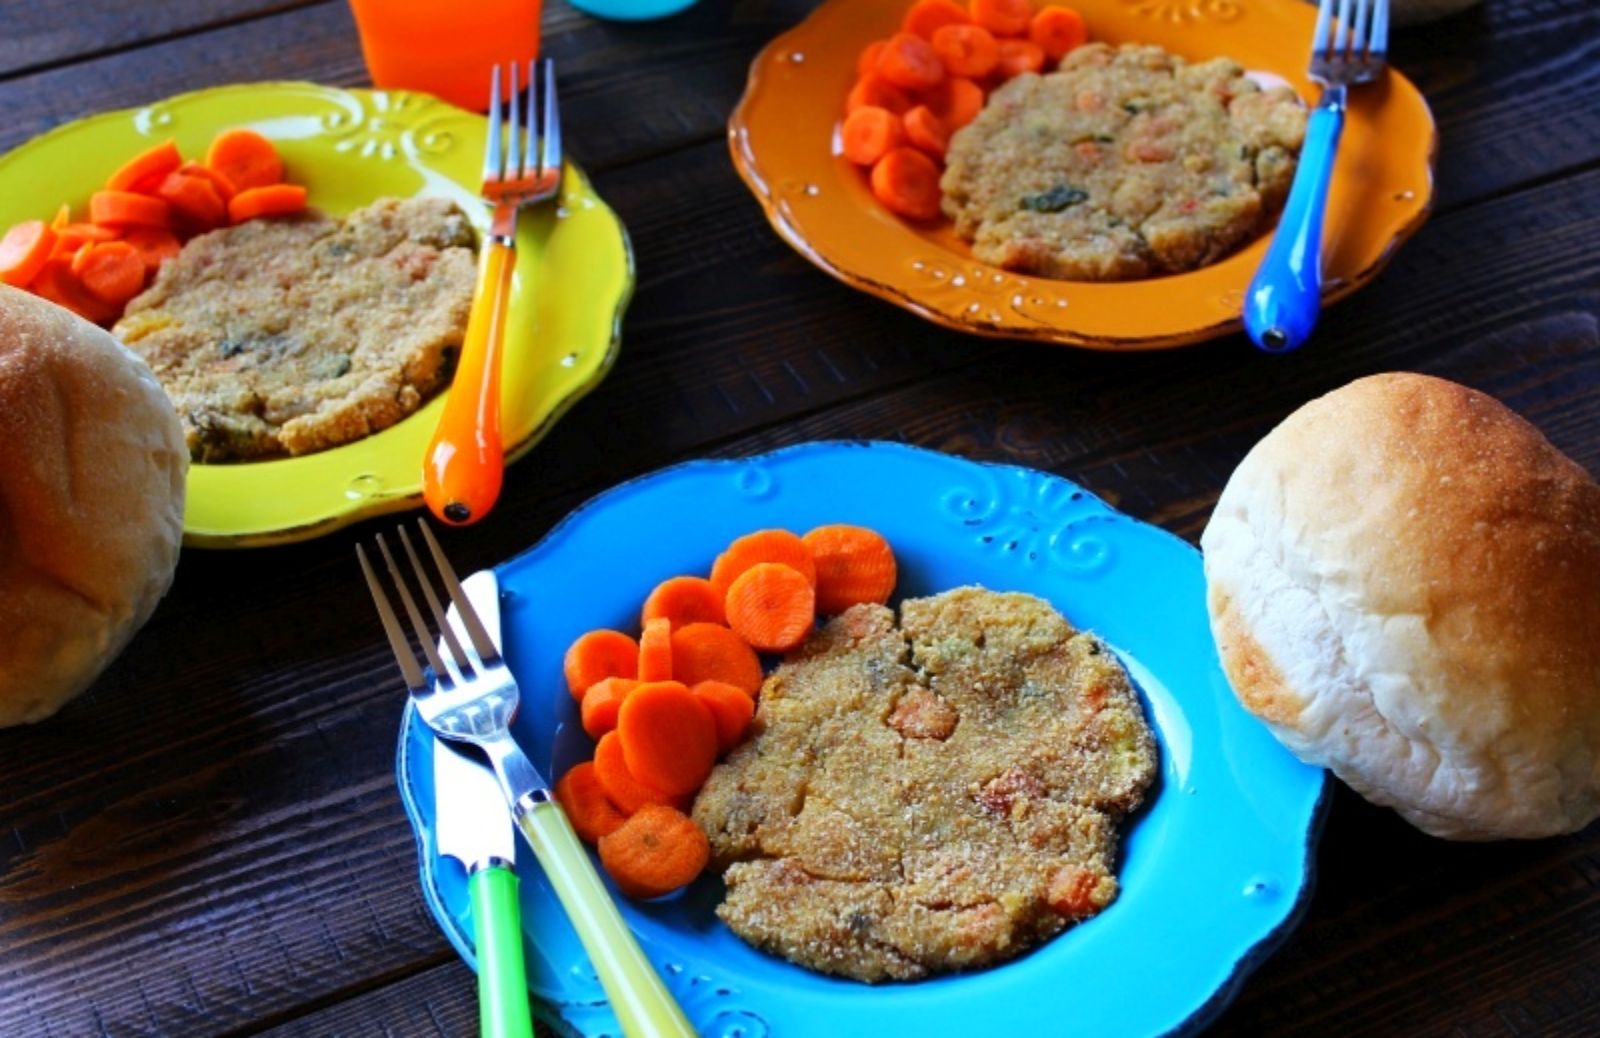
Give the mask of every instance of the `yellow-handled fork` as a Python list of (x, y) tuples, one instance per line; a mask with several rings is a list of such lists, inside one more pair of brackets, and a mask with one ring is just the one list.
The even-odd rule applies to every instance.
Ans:
[(506, 112), (502, 118), (501, 67), (492, 71), (490, 108), (481, 194), (493, 210), (489, 236), (481, 251), (478, 282), (454, 378), (438, 427), (424, 459), (424, 497), (431, 511), (444, 523), (465, 526), (483, 517), (497, 500), (502, 486), (504, 461), (501, 427), (500, 374), (515, 257), (516, 226), (521, 207), (554, 199), (560, 190), (562, 168), (560, 128), (553, 62), (547, 59), (529, 63), (525, 118), (519, 118), (518, 64), (507, 65)]

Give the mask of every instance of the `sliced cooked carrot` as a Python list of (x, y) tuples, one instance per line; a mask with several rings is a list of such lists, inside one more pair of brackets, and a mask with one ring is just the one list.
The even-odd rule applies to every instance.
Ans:
[(90, 218), (93, 223), (104, 226), (122, 228), (138, 226), (155, 227), (170, 227), (172, 217), (171, 208), (167, 202), (161, 199), (123, 191), (102, 190), (92, 194), (90, 200)]
[(886, 40), (878, 40), (870, 43), (861, 51), (856, 66), (858, 80), (875, 72), (877, 59), (887, 45)]
[(25, 287), (33, 280), (49, 259), (57, 236), (55, 231), (41, 220), (30, 220), (12, 226), (0, 240), (0, 282), (17, 287)]
[(998, 43), (992, 33), (980, 26), (968, 24), (945, 25), (933, 34), (930, 44), (950, 75), (977, 79), (989, 75), (997, 65), (999, 57)]
[(710, 579), (719, 594), (725, 597), (731, 584), (745, 570), (758, 563), (775, 562), (789, 565), (814, 582), (815, 566), (802, 540), (792, 532), (780, 529), (764, 529), (739, 537), (714, 561)]
[(799, 646), (813, 628), (816, 613), (815, 590), (802, 574), (790, 567), (779, 563), (760, 563), (741, 574), (730, 588), (724, 605), (731, 628), (753, 648), (767, 652), (787, 652)]
[(142, 191), (146, 185), (157, 184), (168, 174), (178, 169), (183, 162), (176, 144), (170, 139), (160, 143), (133, 157), (114, 172), (105, 184), (108, 190), (133, 192)]
[(647, 598), (642, 609), (642, 622), (647, 623), (654, 618), (663, 617), (669, 620), (674, 631), (690, 624), (706, 622), (720, 624), (724, 622), (722, 598), (708, 580), (699, 577), (680, 576), (671, 578), (656, 586)]
[(617, 715), (622, 703), (639, 682), (633, 679), (614, 677), (598, 681), (585, 692), (581, 707), (581, 719), (584, 730), (593, 738), (597, 740), (616, 727)]
[(228, 205), (217, 192), (210, 180), (177, 172), (167, 175), (156, 188), (155, 195), (169, 203), (185, 229), (197, 233), (217, 228), (227, 222), (229, 216)]
[(1021, 36), (1027, 33), (1032, 13), (1030, 0), (971, 0), (970, 7), (972, 20), (999, 36)]
[(862, 106), (847, 114), (841, 129), (842, 154), (850, 161), (859, 165), (871, 166), (890, 150), (903, 144), (905, 137), (899, 116), (886, 109), (873, 106)]
[(120, 308), (143, 290), (148, 271), (144, 260), (136, 249), (124, 242), (87, 243), (83, 248), (88, 251), (87, 259), (81, 265), (75, 261), (72, 272), (78, 276), (87, 290), (104, 302)]
[(924, 90), (935, 86), (944, 78), (945, 70), (931, 44), (920, 36), (902, 32), (891, 37), (878, 57), (876, 69), (879, 75), (893, 84), (909, 90)]
[(290, 184), (274, 184), (269, 186), (241, 189), (227, 204), (228, 218), (235, 224), (266, 216), (289, 215), (303, 211), (306, 205), (307, 191), (303, 186)]
[(600, 839), (598, 845), (602, 864), (619, 889), (627, 896), (644, 899), (661, 897), (687, 885), (700, 875), (710, 859), (709, 841), (697, 824), (685, 814), (670, 807), (650, 806), (640, 810), (614, 831)]
[(199, 177), (209, 181), (224, 203), (230, 200), (239, 190), (226, 175), (198, 161), (191, 160), (182, 164), (177, 171), (189, 176)]
[(1029, 39), (1041, 48), (1049, 61), (1059, 61), (1065, 54), (1088, 41), (1088, 33), (1084, 18), (1075, 10), (1063, 7), (1046, 7), (1039, 10), (1032, 18), (1029, 28)]
[(574, 641), (564, 657), (564, 675), (573, 698), (581, 701), (587, 689), (597, 682), (612, 677), (637, 678), (639, 645), (631, 636), (612, 630), (600, 629), (588, 632)]
[(628, 695), (619, 712), (616, 734), (620, 742), (628, 772), (647, 785), (674, 795), (690, 795), (697, 791), (709, 775), (717, 755), (717, 728), (710, 708), (679, 681), (643, 682)]
[(918, 0), (908, 10), (902, 22), (902, 30), (929, 40), (939, 28), (950, 25), (970, 24), (971, 19), (964, 8), (951, 0)]
[(718, 681), (703, 681), (693, 686), (690, 691), (710, 708), (716, 727), (719, 753), (725, 753), (741, 741), (753, 717), (754, 701), (745, 691), (730, 684)]
[(934, 162), (920, 151), (907, 147), (891, 150), (874, 166), (870, 179), (874, 195), (890, 210), (902, 216), (917, 220), (932, 220), (940, 214), (940, 171)]
[(908, 110), (912, 103), (908, 95), (900, 88), (891, 83), (880, 75), (873, 73), (862, 77), (851, 90), (846, 102), (846, 113), (851, 112), (860, 107), (867, 105), (883, 108), (898, 114)]
[(673, 661), (678, 680), (691, 685), (710, 679), (730, 684), (754, 696), (762, 685), (762, 672), (760, 662), (754, 650), (729, 628), (718, 624), (695, 623), (673, 631)]
[(906, 136), (912, 145), (934, 158), (942, 160), (948, 148), (949, 140), (949, 133), (942, 123), (926, 105), (919, 105), (909, 111), (904, 119)]
[(671, 632), (672, 624), (666, 617), (657, 617), (644, 623), (639, 643), (639, 660), (637, 674), (639, 680), (647, 682), (669, 681), (673, 677)]
[(981, 111), (986, 100), (983, 89), (970, 79), (952, 76), (926, 95), (926, 103), (930, 109), (952, 133), (971, 122)]
[(620, 828), (627, 818), (608, 800), (595, 774), (595, 765), (591, 762), (585, 761), (568, 770), (556, 786), (554, 791), (557, 799), (580, 838), (591, 844)]
[(607, 797), (626, 816), (649, 804), (675, 805), (681, 802), (678, 798), (641, 781), (628, 770), (617, 731), (613, 730), (603, 735), (597, 743), (594, 757), (595, 775)]
[(122, 239), (139, 252), (148, 270), (152, 275), (158, 271), (162, 262), (177, 255), (181, 249), (181, 244), (172, 232), (163, 228), (131, 228)]
[(245, 129), (237, 129), (224, 132), (214, 139), (207, 152), (205, 164), (220, 173), (240, 192), (281, 183), (284, 178), (284, 167), (278, 152), (269, 140), (257, 132)]
[(73, 312), (83, 318), (97, 324), (108, 324), (119, 315), (119, 309), (107, 304), (88, 292), (70, 271), (70, 259), (63, 257), (53, 257), (41, 268), (27, 288), (34, 293)]
[(854, 605), (864, 603), (884, 604), (893, 592), (897, 577), (896, 561), (888, 541), (872, 529), (846, 524), (832, 524), (815, 528), (802, 537), (816, 560), (818, 576), (816, 594), (818, 611), (823, 615), (835, 615)]
[(71, 207), (66, 203), (62, 203), (58, 208), (57, 212), (52, 220), (50, 224), (51, 229), (59, 231), (71, 223)]
[(1043, 67), (1045, 59), (1044, 49), (1030, 40), (1020, 39), (1007, 39), (999, 41), (999, 61), (997, 67), (998, 74), (1004, 79), (1009, 79), (1026, 72), (1039, 72)]

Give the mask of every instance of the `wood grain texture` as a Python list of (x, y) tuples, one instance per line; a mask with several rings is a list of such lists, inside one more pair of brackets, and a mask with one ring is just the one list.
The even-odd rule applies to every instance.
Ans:
[[(1111, 356), (958, 337), (831, 281), (777, 240), (728, 165), (721, 128), (755, 49), (810, 4), (733, 0), (652, 25), (602, 25), (551, 2), (545, 32), (562, 70), (571, 144), (630, 227), (641, 275), (617, 370), (509, 475), (500, 508), (477, 528), (441, 534), (459, 568), (488, 566), (529, 545), (575, 505), (619, 479), (692, 456), (739, 455), (817, 438), (876, 437), (1051, 470), (1077, 480), (1131, 513), (1195, 540), (1232, 468), (1258, 437), (1305, 400), (1365, 373), (1401, 368), (1431, 371), (1497, 394), (1592, 472), (1600, 472), (1600, 104), (1595, 52), (1600, 9), (1584, 0), (1505, 0), (1398, 39), (1397, 60), (1429, 93), (1441, 122), (1440, 212), (1372, 286), (1326, 313), (1315, 343), (1297, 355), (1267, 361), (1237, 338), (1165, 355)], [(414, 851), (392, 782), (400, 683), (353, 567), (352, 545), (382, 523), (307, 544), (252, 553), (185, 553), (174, 589), (147, 628), (89, 694), (46, 725), (0, 732), (0, 1036), (470, 1035), (477, 1015), (471, 981), (429, 919), (416, 892)], [(1319, 886), (1302, 929), (1248, 984), (1216, 1034), (1600, 1034), (1600, 829), (1561, 840), (1483, 848), (1438, 843), (1341, 791), (1323, 845)], [(326, 1), (208, 30), (186, 2), (127, 25), (147, 45), (8, 79), (0, 32), (0, 149), (68, 117), (248, 75), (359, 83), (363, 75), (346, 4)], [(91, 7), (65, 55), (124, 31)], [(263, 10), (243, 3), (213, 7), (224, 24)], [(0, 25), (11, 31), (16, 1), (0, 0)]]
[(164, 0), (158, 3), (130, 3), (117, 0), (83, 0), (71, 3), (60, 0), (0, 0), (0, 79), (23, 70), (82, 60), (85, 56), (109, 52), (135, 45), (282, 12), (318, 0)]

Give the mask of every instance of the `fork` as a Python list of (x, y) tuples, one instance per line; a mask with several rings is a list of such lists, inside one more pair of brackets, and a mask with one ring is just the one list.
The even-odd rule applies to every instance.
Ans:
[(1247, 291), (1243, 316), (1246, 333), (1261, 350), (1277, 353), (1299, 348), (1310, 335), (1318, 318), (1321, 287), (1321, 242), (1324, 211), (1336, 148), (1343, 124), (1349, 87), (1376, 80), (1385, 72), (1390, 0), (1337, 0), (1338, 12), (1334, 18), (1335, 0), (1320, 0), (1308, 77), (1323, 87), (1321, 97), (1309, 119), (1300, 161), (1275, 236)]
[(364, 549), (357, 544), (358, 559), (418, 715), (438, 736), (477, 747), (487, 755), (520, 832), (530, 845), (589, 956), (625, 1035), (634, 1038), (692, 1038), (695, 1033), (625, 924), (547, 783), (510, 735), (508, 726), (521, 701), (518, 686), (425, 521), (417, 522), (440, 579), (468, 637), (465, 646), (448, 623), (439, 598), (404, 527), (398, 532), (415, 579), (451, 658), (442, 658), (383, 535), (376, 542), (434, 678), (432, 685), (410, 650), (403, 628)]
[(515, 265), (515, 235), (520, 207), (547, 201), (557, 196), (561, 185), (562, 150), (553, 61), (545, 59), (529, 63), (525, 121), (518, 116), (518, 63), (509, 63), (506, 115), (501, 119), (501, 67), (492, 69), (490, 110), (481, 193), (492, 209), (489, 239), (482, 250), (477, 285), (452, 386), (424, 462), (424, 497), (431, 511), (444, 523), (463, 526), (479, 520), (492, 508), (502, 486), (504, 461), (500, 409), (500, 372), (508, 304)]

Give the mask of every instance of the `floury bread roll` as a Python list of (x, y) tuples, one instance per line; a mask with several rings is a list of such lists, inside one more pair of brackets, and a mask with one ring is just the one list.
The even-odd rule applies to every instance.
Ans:
[(1303, 760), (1328, 767), (1369, 800), (1391, 806), (1425, 832), (1453, 839), (1531, 838), (1578, 830), (1600, 814), (1600, 486), (1529, 424), (1489, 396), (1437, 378), (1389, 373), (1356, 381), (1299, 409), (1260, 442), (1234, 472), (1202, 537), (1212, 627), (1227, 675), (1240, 700)]
[(44, 719), (89, 685), (147, 619), (171, 582), (179, 550), (188, 454), (176, 412), (145, 364), (105, 331), (38, 297), (0, 284), (0, 633), (0, 727)]

